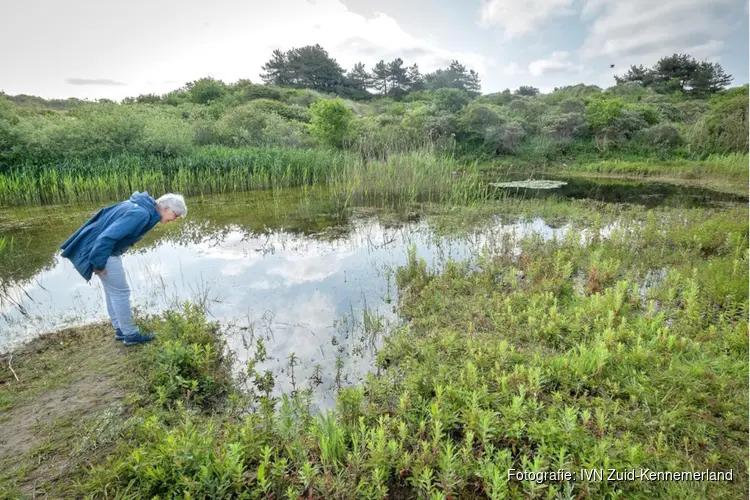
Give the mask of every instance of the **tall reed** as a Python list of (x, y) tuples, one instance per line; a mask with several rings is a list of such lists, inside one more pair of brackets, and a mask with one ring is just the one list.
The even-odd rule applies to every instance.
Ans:
[(24, 164), (0, 176), (0, 205), (11, 206), (16, 205), (114, 201), (128, 196), (137, 190), (156, 193), (174, 191), (189, 195), (233, 192), (253, 189), (287, 187), (322, 183), (330, 173), (340, 169), (350, 156), (346, 153), (322, 150), (282, 148), (256, 148), (236, 149), (206, 147), (189, 156), (173, 158), (143, 157), (120, 155), (105, 161), (90, 161), (72, 160), (53, 165)]
[(482, 196), (474, 165), (462, 169), (458, 162), (449, 157), (433, 151), (391, 152), (377, 159), (362, 154), (319, 149), (269, 148), (232, 149), (217, 147), (206, 147), (189, 156), (172, 158), (144, 157), (120, 155), (105, 161), (87, 161), (73, 160), (53, 165), (24, 164), (0, 176), (0, 206), (109, 202), (126, 198), (136, 191), (148, 191), (153, 194), (179, 192), (187, 196), (248, 191), (256, 189), (280, 189), (311, 185), (329, 186), (331, 195), (345, 205), (354, 201), (379, 202), (386, 205), (417, 201), (466, 203)]

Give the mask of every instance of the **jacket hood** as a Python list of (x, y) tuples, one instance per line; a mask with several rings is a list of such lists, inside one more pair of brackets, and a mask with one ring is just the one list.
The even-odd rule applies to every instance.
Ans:
[(155, 211), (155, 205), (156, 201), (146, 192), (141, 193), (136, 191), (130, 197), (129, 201), (134, 203), (150, 211)]
[(146, 192), (141, 193), (137, 191), (130, 197), (129, 201), (138, 205), (146, 209), (150, 214), (148, 228), (149, 230), (162, 218), (156, 207), (156, 201)]

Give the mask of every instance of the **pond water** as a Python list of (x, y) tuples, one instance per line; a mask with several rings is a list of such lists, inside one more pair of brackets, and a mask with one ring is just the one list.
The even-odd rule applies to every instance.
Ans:
[[(748, 204), (748, 197), (699, 187), (690, 187), (658, 182), (641, 182), (626, 180), (569, 178), (545, 174), (538, 176), (519, 175), (507, 176), (496, 182), (512, 184), (508, 187), (496, 187), (494, 191), (497, 196), (510, 196), (516, 198), (536, 199), (552, 197), (575, 199), (588, 199), (610, 203), (625, 203), (642, 205), (648, 207), (666, 206), (687, 208), (724, 206), (734, 204)], [(545, 180), (549, 186), (543, 188), (536, 188), (542, 185)], [(528, 181), (529, 187), (522, 186), (522, 181)], [(556, 182), (563, 185), (555, 186)]]
[[(274, 371), (279, 392), (293, 389), (285, 366), (292, 352), (299, 360), (294, 373), (297, 382), (319, 374), (322, 379), (315, 392), (318, 406), (331, 404), (337, 371), (345, 383), (353, 383), (372, 367), (373, 356), (382, 336), (397, 323), (394, 308), (397, 298), (394, 271), (407, 262), (410, 247), (435, 270), (451, 259), (460, 261), (479, 254), (491, 239), (494, 249), (534, 231), (546, 238), (563, 236), (568, 226), (553, 228), (540, 219), (505, 224), (499, 219), (488, 229), (456, 238), (437, 236), (424, 221), (397, 221), (365, 211), (343, 222), (313, 209), (304, 218), (297, 208), (269, 215), (271, 200), (259, 201), (257, 195), (209, 197), (200, 202), (188, 200), (191, 219), (169, 226), (158, 225), (137, 247), (126, 253), (123, 260), (132, 291), (131, 304), (143, 313), (156, 313), (187, 300), (204, 302), (212, 318), (221, 323), (241, 368), (254, 352), (255, 339), (262, 336), (269, 358), (260, 368)], [(60, 258), (56, 247), (99, 207), (77, 206), (27, 210), (22, 224), (11, 226), (6, 213), (4, 232), (20, 242), (26, 237), (29, 243), (17, 269), (6, 269), (6, 275), (26, 271), (29, 276), (7, 281), (0, 309), (0, 350), (7, 350), (46, 331), (107, 319), (101, 284), (95, 276), (89, 283), (81, 278), (67, 259)], [(30, 262), (42, 267), (38, 270), (22, 268)], [(300, 193), (294, 203), (301, 204), (303, 197)]]
[[(400, 220), (382, 212), (362, 209), (342, 219), (330, 206), (317, 204), (307, 191), (289, 189), (281, 193), (257, 192), (188, 200), (189, 219), (170, 225), (157, 225), (138, 246), (125, 254), (124, 263), (132, 291), (131, 303), (142, 313), (157, 313), (187, 300), (204, 302), (212, 318), (220, 322), (241, 369), (254, 352), (255, 340), (261, 336), (270, 357), (258, 368), (271, 370), (276, 377), (276, 393), (292, 390), (287, 361), (292, 353), (298, 360), (293, 374), (297, 382), (318, 379), (314, 394), (318, 407), (332, 406), (338, 380), (350, 385), (372, 369), (375, 352), (384, 334), (399, 323), (393, 307), (397, 300), (394, 271), (407, 262), (410, 247), (433, 269), (438, 269), (448, 260), (466, 260), (486, 249), (517, 252), (516, 240), (533, 232), (546, 239), (563, 237), (570, 226), (549, 225), (542, 219), (512, 222), (499, 217), (482, 229), (458, 237), (438, 236), (424, 220)], [(99, 205), (0, 210), (0, 234), (13, 240), (13, 250), (0, 259), (0, 351), (5, 351), (47, 331), (106, 319), (102, 289), (97, 277), (86, 283), (67, 260), (59, 257), (58, 245), (101, 206)], [(562, 195), (595, 188), (572, 188), (570, 182), (561, 188)], [(515, 196), (547, 196), (514, 187)]]

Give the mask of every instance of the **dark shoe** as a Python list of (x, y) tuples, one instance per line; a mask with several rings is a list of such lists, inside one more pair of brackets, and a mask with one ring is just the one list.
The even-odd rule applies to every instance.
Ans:
[(125, 339), (125, 337), (122, 332), (118, 327), (115, 332), (115, 340), (121, 341)]
[(123, 341), (123, 345), (134, 345), (146, 343), (153, 340), (155, 336), (139, 334), (131, 337), (126, 337)]

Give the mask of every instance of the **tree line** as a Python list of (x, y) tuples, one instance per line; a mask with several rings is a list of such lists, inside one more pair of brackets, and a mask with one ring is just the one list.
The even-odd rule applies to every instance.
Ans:
[(356, 63), (348, 72), (319, 44), (298, 48), (293, 48), (285, 52), (274, 50), (271, 57), (262, 67), (263, 72), (260, 76), (264, 83), (283, 87), (306, 88), (323, 92), (332, 92), (344, 97), (365, 99), (374, 95), (401, 97), (410, 92), (448, 88), (458, 89), (473, 95), (479, 95), (481, 88), (480, 78), (477, 72), (467, 68), (457, 60), (453, 60), (446, 68), (422, 75), (416, 63), (408, 67), (400, 57), (388, 62), (380, 60), (369, 71), (363, 62)]
[(649, 68), (639, 65), (632, 65), (625, 75), (615, 76), (616, 84), (634, 82), (662, 94), (678, 93), (697, 98), (705, 98), (723, 90), (732, 82), (733, 77), (725, 72), (720, 64), (697, 60), (688, 54), (675, 54), (660, 59), (656, 64)]
[[(421, 75), (417, 63), (407, 67), (401, 57), (389, 62), (380, 59), (369, 72), (364, 63), (358, 62), (347, 72), (322, 46), (316, 44), (286, 51), (276, 50), (262, 68), (261, 78), (265, 84), (283, 87), (307, 88), (319, 91), (335, 93), (343, 97), (363, 99), (376, 95), (400, 98), (411, 92), (444, 88), (451, 88), (464, 91), (475, 97), (481, 93), (481, 81), (477, 72), (467, 68), (457, 60), (453, 60), (447, 68)], [(632, 65), (625, 74), (614, 77), (617, 84), (635, 82), (660, 94), (678, 93), (688, 97), (706, 98), (726, 89), (733, 79), (719, 63), (698, 60), (687, 54), (675, 54), (662, 58), (651, 67)], [(515, 95), (533, 97), (539, 93), (539, 89), (530, 85), (523, 85), (514, 91)]]
[[(209, 77), (189, 82), (182, 88), (164, 95), (148, 94), (126, 98), (122, 102), (180, 104), (183, 94), (189, 94), (193, 102), (200, 104), (219, 101), (233, 89), (251, 89), (252, 98), (277, 98), (271, 87), (307, 89), (355, 100), (369, 100), (376, 97), (390, 97), (399, 100), (414, 92), (453, 89), (461, 91), (473, 98), (481, 96), (481, 80), (477, 72), (454, 60), (446, 67), (422, 75), (416, 62), (408, 67), (400, 57), (388, 62), (380, 60), (369, 71), (364, 63), (358, 62), (347, 72), (321, 45), (317, 44), (283, 51), (274, 49), (270, 58), (262, 67), (261, 79), (269, 89), (265, 90), (245, 78), (229, 85)], [(720, 64), (697, 60), (688, 54), (675, 54), (661, 58), (654, 66), (632, 65), (625, 74), (613, 77), (617, 85), (636, 83), (659, 94), (704, 99), (726, 90), (733, 80)], [(23, 95), (9, 96), (0, 91), (0, 95), (22, 106), (65, 110), (86, 102), (76, 98), (47, 100), (34, 96)], [(500, 94), (533, 98), (540, 93), (539, 89), (531, 85), (522, 85), (512, 92), (508, 88)], [(113, 102), (102, 98), (99, 102)]]
[[(271, 57), (262, 67), (261, 79), (267, 84), (283, 87), (306, 88), (326, 92), (332, 92), (349, 98), (367, 98), (373, 94), (382, 96), (401, 97), (410, 92), (448, 88), (458, 89), (477, 96), (481, 90), (481, 81), (477, 72), (467, 68), (457, 60), (453, 60), (448, 67), (423, 75), (416, 63), (408, 67), (400, 57), (388, 62), (381, 60), (368, 71), (364, 63), (358, 62), (348, 72), (318, 44), (285, 51), (274, 50)], [(625, 74), (614, 77), (617, 84), (634, 82), (662, 94), (677, 93), (696, 98), (705, 98), (723, 90), (732, 82), (733, 77), (725, 72), (719, 63), (698, 60), (687, 54), (675, 54), (662, 58), (651, 67), (633, 64)], [(524, 84), (515, 91), (516, 95), (533, 96), (539, 93), (538, 88)]]
[(716, 63), (702, 63), (687, 55), (668, 56), (649, 68), (634, 66), (606, 91), (594, 85), (571, 85), (546, 94), (529, 85), (479, 96), (479, 77), (455, 60), (446, 68), (422, 75), (416, 65), (405, 66), (400, 57), (389, 63), (380, 60), (370, 71), (360, 62), (346, 73), (320, 46), (273, 53), (274, 65), (265, 65), (266, 85), (243, 79), (229, 84), (213, 78), (201, 78), (163, 95), (147, 94), (124, 99), (121, 104), (104, 100), (95, 103), (73, 99), (48, 101), (34, 96), (6, 96), (0, 92), (0, 171), (22, 164), (52, 164), (73, 159), (85, 161), (121, 154), (143, 156), (178, 157), (191, 155), (204, 146), (313, 148), (323, 146), (356, 151), (367, 157), (381, 157), (396, 152), (439, 149), (472, 158), (514, 154), (536, 164), (580, 156), (613, 157), (617, 155), (668, 158), (703, 158), (711, 154), (748, 153), (748, 86), (724, 90), (732, 78)]

